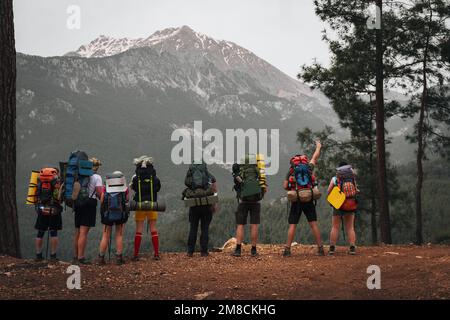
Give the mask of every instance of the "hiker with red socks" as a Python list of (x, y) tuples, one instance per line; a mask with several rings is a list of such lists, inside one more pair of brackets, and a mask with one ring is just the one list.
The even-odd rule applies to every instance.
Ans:
[[(157, 194), (161, 188), (161, 183), (153, 166), (153, 157), (143, 156), (134, 160), (136, 167), (135, 174), (132, 179), (131, 188), (134, 192), (133, 200), (137, 202), (149, 201), (153, 202), (157, 202)], [(156, 211), (135, 211), (136, 231), (134, 245), (134, 251), (133, 260), (136, 261), (139, 259), (139, 253), (141, 244), (144, 224), (147, 220), (150, 231), (154, 252), (154, 260), (160, 260), (159, 249), (159, 240), (156, 225), (158, 214)]]

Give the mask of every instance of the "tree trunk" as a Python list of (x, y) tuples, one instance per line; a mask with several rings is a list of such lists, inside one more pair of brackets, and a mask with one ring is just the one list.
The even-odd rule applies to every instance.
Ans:
[(369, 145), (369, 155), (370, 177), (371, 184), (370, 190), (371, 194), (370, 198), (371, 204), (370, 203), (371, 225), (371, 231), (372, 245), (377, 245), (378, 241), (378, 232), (376, 214), (376, 193), (375, 186), (373, 183), (375, 179), (375, 169), (373, 155), (374, 152), (372, 128), (373, 120), (373, 109), (372, 98), (369, 105), (371, 106), (370, 121), (371, 127), (369, 137), (368, 135)]
[(13, 5), (11, 0), (1, 0), (0, 3), (0, 105), (0, 139), (2, 142), (0, 156), (0, 182), (2, 186), (0, 193), (0, 254), (8, 254), (16, 257), (20, 257), (20, 246), (16, 200), (16, 137), (15, 133), (16, 109), (16, 58), (14, 34)]
[[(417, 134), (418, 145), (417, 154), (417, 172), (416, 195), (416, 200), (415, 204), (416, 208), (416, 239), (415, 243), (419, 245), (423, 244), (423, 236), (422, 213), (422, 199), (423, 175), (423, 167), (422, 163), (424, 155), (424, 126), (423, 128), (425, 115), (427, 104), (427, 62), (429, 42), (431, 34), (427, 33), (422, 66), (423, 85), (423, 89), (421, 97)], [(430, 22), (432, 18), (432, 10), (430, 10)]]
[[(376, 130), (377, 152), (377, 180), (379, 204), (378, 203), (380, 226), (381, 242), (388, 244), (392, 243), (390, 223), (388, 196), (387, 184), (385, 140), (385, 125), (384, 105), (383, 82), (384, 73), (383, 70), (383, 23), (381, 19), (381, 28), (376, 30), (376, 63), (377, 67), (376, 78)], [(382, 0), (376, 0), (376, 5), (378, 6), (381, 13), (380, 18), (382, 18)]]

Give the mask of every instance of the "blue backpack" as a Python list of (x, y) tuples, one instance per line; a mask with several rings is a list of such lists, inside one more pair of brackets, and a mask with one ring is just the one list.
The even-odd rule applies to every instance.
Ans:
[(122, 223), (126, 220), (127, 216), (127, 210), (126, 205), (125, 192), (114, 192), (112, 193), (105, 193), (104, 197), (103, 208), (103, 215), (106, 222), (111, 223)]
[[(90, 196), (88, 190), (90, 178), (93, 174), (93, 163), (88, 158), (87, 154), (82, 151), (75, 151), (70, 154), (69, 159), (65, 167), (63, 179), (64, 183), (64, 201), (68, 207), (81, 206), (86, 203)], [(74, 193), (74, 187), (75, 183), (80, 183), (79, 192)]]
[(302, 163), (295, 166), (294, 171), (294, 176), (298, 187), (303, 188), (308, 187), (312, 185), (312, 180), (310, 172), (309, 165), (307, 164)]

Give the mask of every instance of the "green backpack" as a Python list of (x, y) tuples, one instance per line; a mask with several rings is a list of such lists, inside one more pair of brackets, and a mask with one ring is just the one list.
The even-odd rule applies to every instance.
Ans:
[(241, 200), (246, 201), (255, 202), (261, 200), (263, 195), (261, 187), (259, 181), (259, 171), (256, 164), (249, 164), (247, 163), (240, 166), (240, 176), (242, 180), (240, 195), (239, 196)]

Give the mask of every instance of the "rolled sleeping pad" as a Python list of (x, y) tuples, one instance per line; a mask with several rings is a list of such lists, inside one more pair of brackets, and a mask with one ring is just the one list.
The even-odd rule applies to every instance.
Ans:
[(214, 195), (209, 196), (205, 197), (193, 198), (184, 198), (183, 200), (185, 204), (186, 207), (191, 207), (198, 206), (209, 205), (214, 204), (218, 202), (218, 196), (216, 192)]
[(260, 186), (265, 188), (266, 186), (267, 188), (267, 183), (265, 169), (265, 159), (264, 154), (257, 154), (256, 157), (257, 165), (259, 172), (259, 178)]
[(151, 211), (164, 212), (166, 209), (166, 205), (165, 201), (162, 199), (156, 202), (146, 201), (141, 202), (133, 201), (135, 200), (130, 201), (129, 206), (130, 211)]
[(41, 171), (37, 171), (33, 170), (31, 174), (29, 183), (27, 196), (26, 203), (28, 205), (33, 205), (37, 204), (37, 189), (38, 179), (40, 172)]

